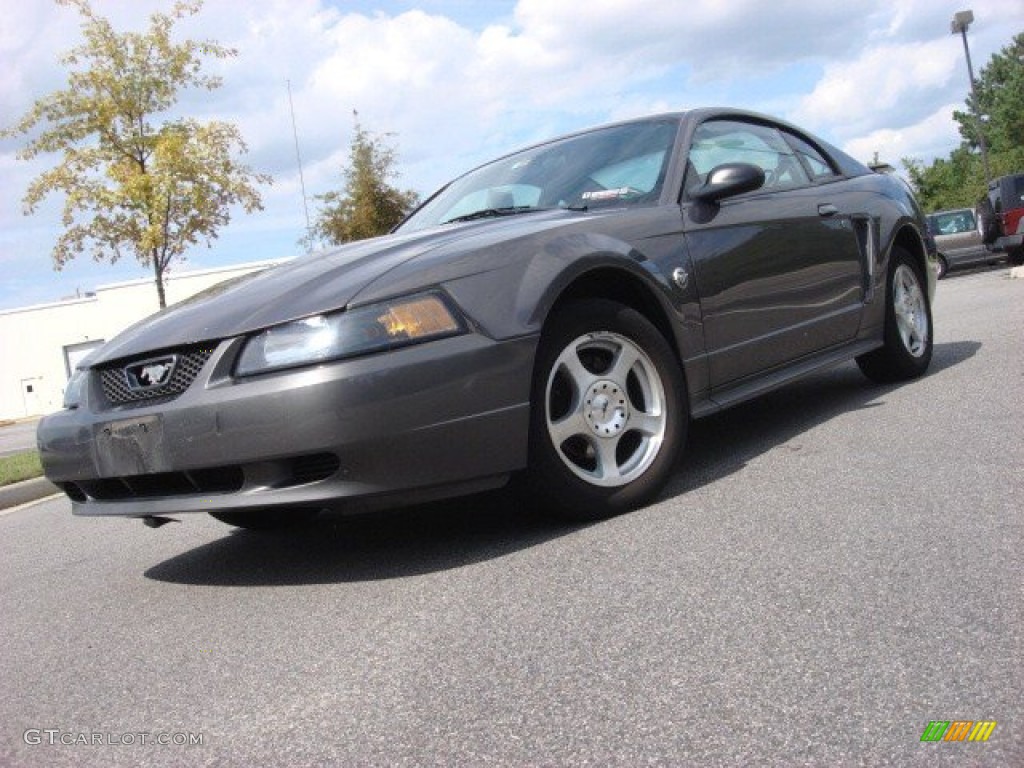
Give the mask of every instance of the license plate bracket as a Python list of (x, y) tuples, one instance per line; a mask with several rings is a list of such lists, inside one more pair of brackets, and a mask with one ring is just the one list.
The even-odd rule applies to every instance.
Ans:
[(95, 435), (97, 465), (105, 477), (159, 473), (165, 467), (163, 423), (159, 415), (150, 415), (105, 423), (97, 427)]

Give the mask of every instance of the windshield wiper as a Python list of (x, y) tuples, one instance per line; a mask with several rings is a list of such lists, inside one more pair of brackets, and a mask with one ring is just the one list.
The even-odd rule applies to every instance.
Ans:
[(466, 214), (454, 217), (443, 222), (445, 224), (470, 221), (487, 218), (507, 216), (532, 211), (539, 211), (545, 209), (533, 206), (509, 206), (511, 207), (492, 208), (482, 209)]

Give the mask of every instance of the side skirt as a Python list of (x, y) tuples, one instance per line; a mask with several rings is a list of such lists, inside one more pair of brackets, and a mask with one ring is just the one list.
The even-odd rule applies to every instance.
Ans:
[(858, 341), (822, 352), (752, 378), (745, 379), (712, 392), (707, 398), (692, 404), (691, 415), (694, 419), (705, 417), (787, 385), (812, 374), (832, 368), (881, 346), (881, 341), (877, 339), (867, 339)]

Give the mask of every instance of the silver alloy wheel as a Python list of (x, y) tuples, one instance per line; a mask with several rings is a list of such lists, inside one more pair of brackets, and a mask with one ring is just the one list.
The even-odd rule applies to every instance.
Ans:
[(596, 332), (577, 337), (562, 350), (551, 369), (545, 388), (545, 418), (550, 439), (563, 463), (578, 477), (590, 484), (603, 487), (620, 487), (633, 482), (648, 469), (660, 451), (666, 430), (665, 390), (660, 375), (648, 355), (628, 337), (612, 332)]
[(930, 330), (926, 303), (916, 272), (906, 264), (900, 264), (895, 271), (893, 283), (893, 306), (898, 332), (907, 351), (914, 357), (921, 357), (926, 351)]

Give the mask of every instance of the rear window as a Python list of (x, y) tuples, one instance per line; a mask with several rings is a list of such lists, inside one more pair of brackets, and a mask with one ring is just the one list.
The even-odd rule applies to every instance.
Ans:
[(1018, 208), (1024, 206), (1024, 174), (1018, 174), (1004, 179), (1002, 183), (1004, 199), (1003, 204), (1006, 209)]

